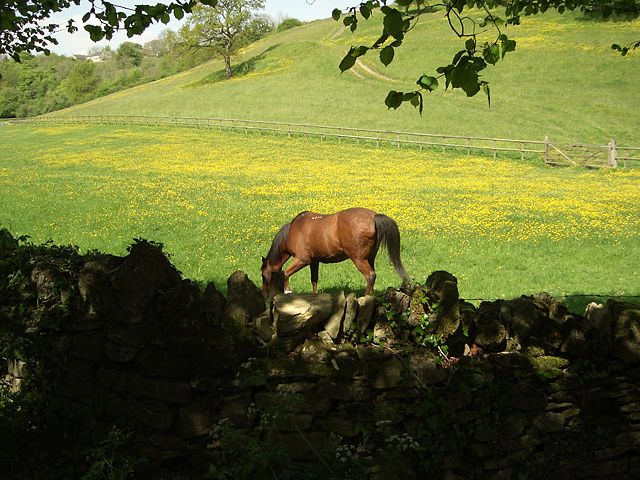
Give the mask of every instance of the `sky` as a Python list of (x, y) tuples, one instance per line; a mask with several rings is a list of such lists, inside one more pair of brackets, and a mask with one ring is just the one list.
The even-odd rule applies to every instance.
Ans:
[[(173, 18), (168, 24), (156, 23), (147, 29), (142, 35), (128, 38), (125, 32), (117, 32), (111, 41), (95, 43), (91, 41), (87, 32), (82, 28), (81, 17), (90, 9), (88, 1), (83, 0), (80, 6), (74, 6), (52, 17), (53, 21), (63, 25), (71, 18), (75, 19), (79, 28), (76, 33), (70, 34), (65, 31), (55, 34), (60, 44), (51, 46), (51, 51), (58, 54), (70, 56), (74, 54), (86, 54), (89, 49), (97, 45), (101, 46), (110, 45), (114, 50), (121, 43), (125, 41), (131, 41), (142, 44), (157, 38), (162, 31), (168, 28), (176, 32), (187, 17), (180, 21)], [(275, 18), (283, 18), (290, 17), (305, 21), (330, 17), (334, 8), (344, 8), (358, 4), (360, 0), (266, 0), (264, 10), (260, 13), (265, 13)], [(130, 6), (138, 4), (170, 3), (165, 0), (112, 0), (115, 5)]]

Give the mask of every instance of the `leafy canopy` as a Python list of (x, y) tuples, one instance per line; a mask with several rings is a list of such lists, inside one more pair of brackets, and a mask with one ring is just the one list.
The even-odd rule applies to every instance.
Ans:
[[(344, 14), (340, 9), (333, 9), (332, 16), (334, 20), (343, 22), (352, 32), (356, 30), (361, 19), (368, 20), (377, 10), (383, 15), (382, 30), (379, 38), (370, 45), (352, 46), (340, 63), (339, 68), (343, 72), (354, 66), (358, 58), (376, 50), (381, 63), (386, 67), (394, 60), (396, 49), (402, 45), (406, 36), (414, 27), (422, 15), (435, 12), (443, 12), (453, 33), (460, 39), (464, 47), (456, 53), (449, 64), (437, 67), (434, 72), (422, 75), (416, 80), (417, 89), (406, 92), (391, 90), (385, 100), (386, 107), (396, 109), (406, 101), (423, 112), (423, 92), (433, 92), (444, 80), (445, 88), (460, 88), (468, 96), (473, 96), (483, 90), (490, 105), (490, 94), (489, 83), (481, 77), (483, 70), (503, 59), (507, 53), (515, 51), (516, 41), (508, 37), (502, 28), (505, 24), (518, 25), (522, 16), (535, 15), (553, 8), (562, 14), (567, 10), (577, 10), (598, 18), (608, 18), (613, 15), (637, 19), (640, 11), (640, 0), (444, 0), (397, 0), (393, 2), (382, 0), (368, 0), (349, 8)], [(611, 47), (625, 56), (631, 48), (640, 48), (640, 41), (624, 46), (615, 44)], [(479, 20), (466, 13), (474, 7), (484, 13)], [(503, 18), (494, 12), (503, 12)]]
[[(70, 19), (65, 27), (52, 22), (50, 18), (53, 14), (63, 11), (74, 5), (80, 5), (81, 0), (3, 0), (0, 4), (0, 54), (5, 54), (20, 62), (20, 52), (37, 52), (50, 53), (49, 47), (58, 43), (52, 34), (63, 29), (74, 34), (78, 29), (77, 21)], [(213, 6), (217, 4), (217, 0), (173, 0), (170, 4), (159, 3), (152, 5), (139, 4), (133, 8), (123, 7), (104, 0), (89, 0), (90, 6), (82, 18), (81, 22), (84, 29), (90, 34), (90, 38), (95, 42), (105, 39), (110, 40), (116, 31), (124, 29), (129, 37), (141, 33), (154, 22), (169, 23), (172, 14), (177, 19), (182, 19), (185, 13), (191, 13), (197, 3)]]

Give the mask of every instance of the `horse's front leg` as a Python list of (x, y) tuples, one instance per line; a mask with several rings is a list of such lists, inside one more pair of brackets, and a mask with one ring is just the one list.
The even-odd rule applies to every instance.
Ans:
[(288, 267), (285, 272), (284, 277), (284, 287), (285, 293), (292, 293), (289, 287), (289, 278), (295, 273), (306, 266), (308, 264), (299, 260), (296, 257)]
[(310, 264), (311, 276), (312, 291), (313, 293), (317, 293), (317, 288), (319, 273), (319, 262), (315, 261)]

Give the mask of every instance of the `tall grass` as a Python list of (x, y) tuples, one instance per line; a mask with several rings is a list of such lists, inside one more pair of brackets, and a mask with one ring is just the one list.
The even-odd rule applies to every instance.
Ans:
[[(402, 255), (405, 266), (414, 279), (421, 282), (432, 270), (445, 269), (458, 276), (463, 297), (493, 299), (547, 290), (556, 295), (584, 294), (640, 295), (640, 170), (598, 170), (551, 168), (530, 162), (447, 155), (412, 149), (378, 148), (347, 143), (179, 129), (76, 126), (43, 127), (20, 125), (0, 126), (0, 225), (41, 242), (48, 240), (121, 254), (132, 239), (142, 237), (164, 243), (175, 264), (186, 276), (204, 281), (213, 280), (221, 287), (235, 268), (245, 270), (255, 282), (259, 281), (260, 256), (266, 253), (278, 228), (303, 209), (327, 213), (351, 206), (365, 206), (389, 215), (397, 220), (402, 236)], [(320, 267), (320, 289), (364, 290), (364, 279), (348, 262)], [(379, 288), (401, 283), (382, 252), (377, 263)], [(310, 290), (308, 271), (299, 272), (292, 280), (293, 290)]]

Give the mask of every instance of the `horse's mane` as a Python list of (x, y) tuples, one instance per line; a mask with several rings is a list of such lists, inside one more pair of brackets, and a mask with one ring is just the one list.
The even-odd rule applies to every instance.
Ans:
[(291, 224), (291, 222), (282, 226), (274, 238), (271, 246), (267, 256), (268, 261), (273, 265), (279, 260), (280, 254), (280, 249), (283, 241), (286, 241)]
[(287, 239), (290, 227), (293, 222), (299, 217), (307, 212), (305, 211), (300, 213), (290, 222), (282, 226), (274, 238), (271, 246), (269, 251), (267, 255), (267, 259), (272, 265), (276, 263), (280, 258), (280, 250), (283, 242)]

